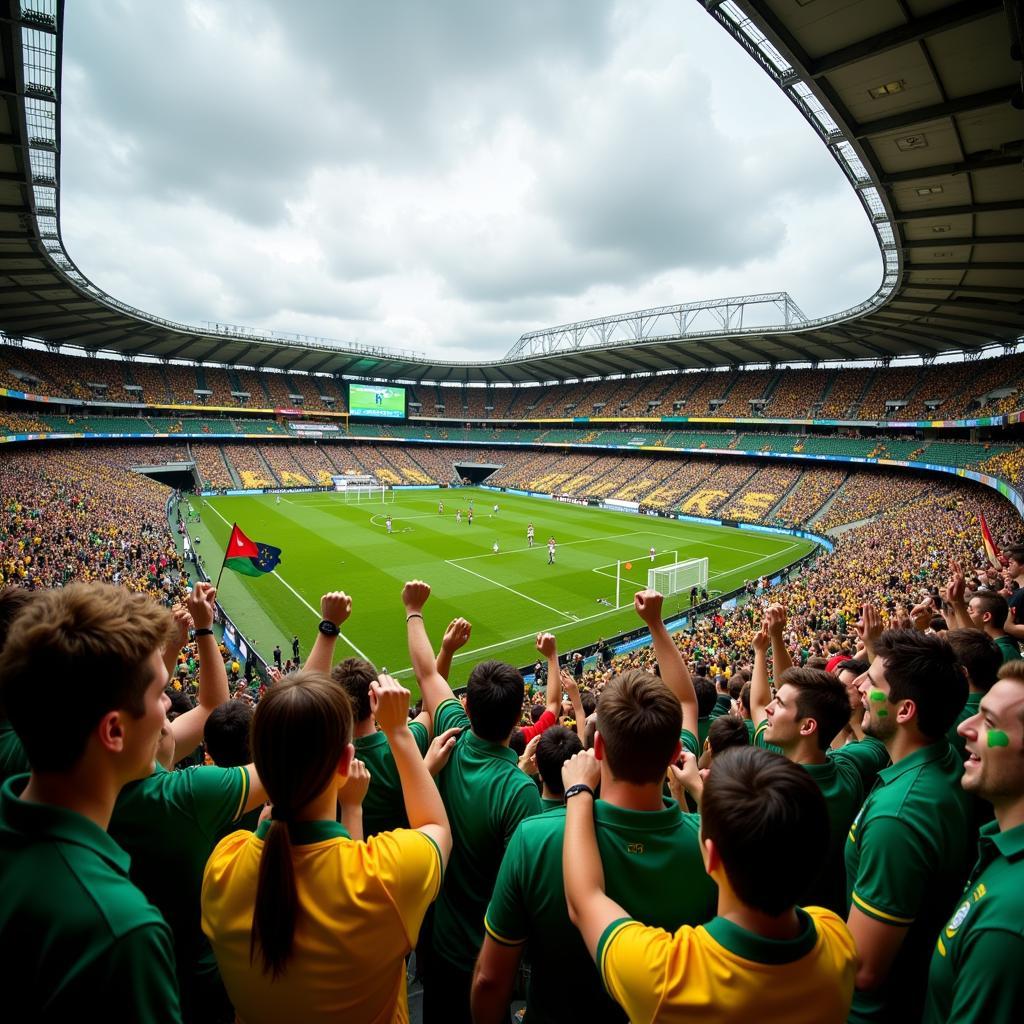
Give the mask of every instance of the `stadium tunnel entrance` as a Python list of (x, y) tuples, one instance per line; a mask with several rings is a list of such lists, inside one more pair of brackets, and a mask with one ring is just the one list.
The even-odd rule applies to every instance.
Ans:
[(453, 465), (456, 473), (461, 480), (476, 484), (482, 483), (495, 472), (503, 468), (503, 464), (483, 463), (466, 463), (458, 462)]
[(131, 467), (132, 471), (140, 475), (144, 475), (170, 488), (183, 491), (191, 491), (196, 484), (192, 463), (170, 463), (162, 465), (143, 465)]

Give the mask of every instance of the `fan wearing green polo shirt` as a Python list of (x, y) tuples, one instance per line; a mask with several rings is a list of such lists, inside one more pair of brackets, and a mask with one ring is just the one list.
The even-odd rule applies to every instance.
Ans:
[[(697, 700), (687, 666), (661, 619), (663, 598), (655, 592), (637, 593), (634, 608), (651, 631), (661, 679), (643, 670), (630, 670), (607, 683), (598, 705), (595, 753), (600, 763), (602, 799), (596, 803), (598, 842), (609, 863), (609, 888), (633, 914), (671, 928), (708, 921), (714, 910), (714, 885), (703, 871), (699, 848), (697, 815), (682, 814), (677, 804), (665, 804), (661, 791), (668, 767), (678, 759), (682, 747), (696, 755)], [(509, 844), (485, 918), (486, 935), (474, 976), (472, 999), (474, 1020), (482, 1024), (504, 1020), (523, 949), (529, 949), (531, 972), (527, 1003), (527, 1019), (542, 1022), (623, 1020), (622, 1012), (603, 991), (590, 957), (566, 910), (561, 857), (566, 812), (557, 810), (522, 823)]]
[(564, 805), (564, 793), (561, 780), (561, 769), (563, 762), (584, 748), (577, 733), (564, 726), (556, 725), (547, 729), (530, 743), (536, 743), (533, 755), (534, 765), (542, 783), (541, 796), (542, 813), (561, 809)]
[[(750, 1019), (770, 1024), (842, 1024), (850, 1004), (857, 958), (852, 938), (840, 917), (820, 907), (803, 910), (797, 906), (827, 849), (828, 823), (823, 797), (806, 773), (777, 754), (745, 746), (720, 753), (703, 787), (700, 848), (705, 870), (718, 885), (717, 915), (705, 924), (683, 926), (671, 931), (638, 918), (609, 894), (616, 863), (605, 858), (596, 831), (594, 788), (602, 774), (590, 753), (578, 754), (563, 767), (566, 801), (563, 867), (568, 911), (595, 963), (607, 992), (636, 1024), (683, 1021), (719, 1024)], [(765, 860), (780, 866), (767, 879)]]
[(963, 736), (959, 734), (958, 728), (961, 723), (977, 714), (981, 699), (996, 681), (1001, 666), (1004, 662), (1002, 654), (995, 642), (983, 632), (972, 627), (947, 630), (946, 638), (954, 649), (966, 675), (968, 686), (968, 693), (964, 707), (958, 715), (947, 736), (960, 754), (964, 754), (965, 744)]
[[(0, 706), (0, 785), (12, 776), (29, 772), (31, 768), (21, 743), (8, 718)], [(35, 593), (20, 587), (9, 586), (0, 590), (0, 649), (2, 649), (11, 623), (14, 619), (28, 604)]]
[(871, 643), (869, 668), (859, 683), (864, 703), (863, 731), (885, 744), (893, 764), (879, 773), (877, 782), (852, 825), (845, 849), (849, 902), (848, 923), (861, 958), (850, 1021), (905, 1021), (915, 1019), (924, 1003), (928, 966), (935, 938), (962, 886), (971, 858), (970, 804), (960, 784), (962, 764), (945, 736), (967, 697), (967, 681), (947, 640), (913, 630), (889, 630)]
[(517, 756), (507, 745), (520, 717), (526, 684), (514, 667), (493, 660), (476, 665), (468, 676), (465, 711), (440, 673), (424, 626), (423, 609), (431, 592), (428, 584), (414, 580), (404, 586), (401, 597), (406, 611), (409, 651), (424, 703), (439, 734), (455, 728), (462, 730), (437, 780), (451, 826), (454, 847), (435, 912), (429, 961), (424, 979), (424, 1022), (468, 1022), (472, 967), (484, 936), (483, 918), (506, 846), (521, 821), (542, 811), (536, 783), (519, 769)]
[(967, 614), (973, 627), (984, 632), (999, 648), (1004, 663), (1020, 659), (1021, 653), (1017, 640), (1007, 634), (1004, 627), (1010, 613), (1006, 599), (1000, 594), (992, 592), (980, 592), (971, 596), (967, 606)]
[[(109, 826), (110, 835), (132, 857), (131, 879), (163, 914), (173, 933), (183, 1015), (190, 1020), (202, 1021), (207, 1010), (217, 1019), (228, 1004), (212, 952), (201, 930), (199, 904), (203, 871), (208, 858), (219, 839), (232, 825), (242, 828), (242, 818), (267, 800), (252, 763), (241, 767), (194, 766), (180, 771), (170, 770), (180, 754), (183, 735), (187, 754), (195, 744), (190, 730), (176, 734), (169, 728), (163, 733), (154, 772), (145, 779), (129, 783), (119, 794)], [(212, 631), (216, 591), (208, 585), (196, 586), (187, 605), (195, 626), (200, 659), (199, 685), (201, 714), (193, 723), (205, 725), (211, 703), (227, 701), (229, 690), (225, 666)]]
[(1024, 846), (1024, 661), (1005, 663), (994, 686), (982, 697), (978, 712), (959, 726), (968, 756), (962, 780), (963, 789), (991, 803), (996, 819), (981, 828), (979, 855), (960, 900), (939, 936), (932, 956), (924, 1021), (928, 1024), (978, 1024), (1019, 1019), (1024, 1005)]
[(847, 910), (847, 889), (844, 857), (848, 831), (865, 798), (864, 775), (872, 776), (887, 764), (890, 756), (882, 743), (868, 738), (835, 750), (829, 749), (834, 737), (845, 727), (849, 717), (849, 701), (846, 689), (835, 676), (822, 670), (787, 667), (776, 677), (777, 688), (773, 698), (769, 688), (766, 657), (772, 623), (769, 618), (754, 639), (755, 661), (751, 683), (751, 713), (755, 724), (755, 745), (775, 751), (803, 767), (817, 784), (825, 800), (829, 818), (830, 838), (828, 855), (806, 897), (807, 905), (822, 906), (844, 915)]
[(162, 652), (173, 631), (171, 615), (148, 597), (109, 585), (74, 583), (63, 589), (38, 593), (14, 621), (0, 661), (0, 698), (24, 747), (32, 772), (9, 779), (0, 791), (0, 956), (4, 968), (4, 1015), (10, 1021), (125, 1020), (178, 1023), (181, 1019), (171, 932), (158, 911), (129, 880), (129, 857), (106, 832), (121, 787), (152, 772), (169, 702)]

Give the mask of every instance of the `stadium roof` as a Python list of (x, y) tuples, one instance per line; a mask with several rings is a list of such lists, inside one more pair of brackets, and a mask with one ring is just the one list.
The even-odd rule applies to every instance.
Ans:
[[(1024, 335), (1024, 123), (1021, 64), (1011, 59), (1011, 45), (1021, 48), (1020, 4), (993, 0), (740, 0), (699, 0), (799, 108), (852, 183), (876, 232), (883, 260), (883, 281), (876, 294), (852, 309), (818, 320), (806, 320), (785, 293), (646, 310), (534, 332), (521, 338), (503, 360), (477, 363), (442, 362), (411, 352), (357, 345), (338, 348), (313, 339), (284, 339), (238, 328), (202, 329), (168, 321), (123, 304), (85, 278), (64, 248), (60, 230), (60, 113), (62, 0), (0, 0), (0, 329), (9, 336), (134, 355), (397, 379), (510, 383), (750, 363), (869, 359), (979, 351)], [(741, 326), (743, 311), (767, 301), (782, 312), (778, 328)]]

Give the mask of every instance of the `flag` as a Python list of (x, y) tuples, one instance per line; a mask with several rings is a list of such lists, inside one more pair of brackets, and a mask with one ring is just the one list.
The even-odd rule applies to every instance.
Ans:
[(250, 540), (237, 525), (234, 525), (225, 556), (224, 566), (242, 574), (255, 577), (273, 571), (280, 561), (281, 549), (267, 544)]
[(979, 511), (981, 532), (982, 536), (983, 546), (989, 561), (994, 568), (1001, 568), (1002, 564), (1002, 556), (991, 535), (983, 512)]

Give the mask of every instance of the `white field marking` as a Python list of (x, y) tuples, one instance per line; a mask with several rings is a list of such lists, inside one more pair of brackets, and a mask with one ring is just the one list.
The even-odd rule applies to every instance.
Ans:
[[(414, 519), (425, 518), (432, 518), (428, 512), (427, 514), (408, 515), (398, 516), (392, 516), (393, 522), (397, 522)], [(376, 514), (370, 517), (370, 522), (372, 526), (383, 527), (386, 525), (384, 521), (388, 516), (385, 514)]]
[[(315, 608), (297, 591), (275, 570), (270, 573), (275, 577), (290, 591), (320, 620), (321, 614), (319, 610)], [(364, 660), (369, 661), (371, 660), (353, 643), (343, 633), (339, 632), (338, 636)], [(219, 511), (213, 505), (208, 506), (219, 516), (226, 525), (231, 525)]]
[(491, 579), (464, 566), (458, 564), (457, 560), (445, 560), (445, 563), (477, 577), (494, 586), (498, 587), (514, 594), (525, 600), (551, 611), (567, 619), (579, 621), (575, 615), (560, 610), (535, 599), (519, 591)]
[[(494, 649), (503, 647), (535, 636), (540, 632), (554, 632), (566, 624), (558, 624), (546, 629), (539, 629), (516, 637), (508, 638), (498, 642), (469, 650), (464, 650), (456, 653), (453, 657), (453, 662), (457, 662)], [(627, 603), (595, 614), (577, 619), (574, 625), (582, 624), (609, 616), (632, 607), (632, 603)], [(709, 581), (720, 576), (739, 572), (776, 555), (769, 555), (741, 566), (719, 573), (709, 575)], [(391, 674), (398, 676), (411, 672), (412, 668), (407, 668)], [(783, 551), (799, 546), (794, 543), (787, 546)], [(635, 588), (639, 590), (646, 589), (646, 586)]]
[[(608, 541), (614, 541), (633, 536), (666, 536), (661, 534), (652, 534), (648, 531), (635, 531), (625, 533), (589, 538), (573, 541), (557, 543), (557, 548)], [(546, 550), (546, 543), (538, 543), (532, 548), (528, 546), (513, 548), (501, 552), (502, 555), (506, 555), (534, 550)], [(463, 561), (478, 558), (486, 558), (493, 557), (493, 553), (487, 553), (471, 556), (463, 556), (451, 561)], [(645, 553), (643, 557), (649, 557), (649, 553)], [(729, 550), (743, 550), (741, 549), (729, 548)], [(745, 552), (753, 554), (757, 552)]]

